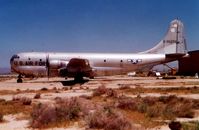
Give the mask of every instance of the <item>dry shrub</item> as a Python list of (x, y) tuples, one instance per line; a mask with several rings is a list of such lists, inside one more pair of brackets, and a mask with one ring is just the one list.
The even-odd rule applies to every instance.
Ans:
[(193, 110), (196, 106), (195, 102), (198, 102), (196, 101), (191, 99), (179, 98), (176, 96), (172, 95), (170, 96), (162, 96), (157, 98), (157, 97), (134, 98), (123, 96), (119, 97), (116, 105), (118, 108), (123, 109), (135, 111), (137, 111), (141, 113), (145, 113), (147, 117), (153, 118), (154, 117), (160, 117), (168, 119), (175, 119), (176, 117), (180, 117), (193, 118), (194, 116), (194, 112)]
[(117, 98), (118, 96), (117, 91), (113, 89), (112, 90), (111, 88), (107, 90), (106, 94), (108, 97), (112, 97)]
[(164, 106), (160, 104), (158, 104), (148, 107), (146, 112), (146, 116), (151, 118), (154, 117), (160, 117), (162, 114), (162, 110), (164, 110)]
[(193, 104), (193, 108), (195, 109), (199, 109), (199, 100), (194, 99), (192, 100)]
[(165, 103), (165, 104), (170, 103), (174, 103), (174, 104), (179, 101), (179, 98), (175, 95), (172, 95), (168, 96), (160, 96), (158, 99), (159, 101)]
[(178, 102), (180, 103), (177, 103), (172, 107), (168, 106), (167, 107), (167, 108), (170, 107), (171, 110), (173, 114), (177, 116), (178, 117), (193, 118), (194, 117), (194, 113), (192, 108), (192, 104), (190, 103), (184, 103)]
[(146, 113), (148, 108), (148, 105), (145, 103), (141, 102), (139, 103), (138, 103), (137, 107), (137, 111), (141, 113)]
[(78, 118), (80, 115), (81, 109), (81, 105), (79, 99), (80, 98), (75, 97), (71, 97), (73, 98), (70, 98), (59, 100), (56, 101), (56, 112), (58, 120), (62, 120), (62, 119), (66, 120), (70, 120)]
[(63, 86), (62, 90), (66, 91), (70, 89), (68, 87), (64, 87)]
[(34, 99), (38, 99), (42, 96), (41, 95), (40, 93), (36, 93), (34, 97)]
[(12, 101), (19, 101), (21, 98), (21, 96), (13, 96)]
[(100, 96), (105, 94), (107, 97), (112, 97), (116, 98), (118, 96), (117, 91), (111, 88), (107, 88), (103, 85), (101, 86), (100, 86), (96, 89), (95, 90), (94, 89), (93, 96)]
[(158, 100), (156, 97), (153, 97), (149, 96), (147, 97), (146, 97), (142, 99), (144, 101), (142, 102), (150, 106), (156, 104)]
[(33, 110), (31, 114), (32, 119), (31, 123), (31, 127), (36, 128), (41, 128), (50, 123), (55, 122), (57, 118), (56, 114), (56, 110), (54, 106), (52, 105), (47, 104), (43, 104), (39, 103), (39, 104), (33, 107)]
[(3, 122), (3, 115), (4, 114), (0, 113), (0, 122)]
[(134, 99), (130, 97), (122, 96), (118, 98), (118, 100), (117, 107), (121, 109), (136, 110), (137, 110), (137, 108), (138, 102)]
[(0, 99), (0, 102), (5, 102), (7, 100), (3, 99)]
[(194, 116), (193, 107), (194, 109), (194, 103), (192, 99), (179, 98), (176, 96), (171, 95), (171, 96), (166, 97), (162, 97), (158, 99), (163, 102), (165, 105), (165, 109), (163, 111), (163, 115), (168, 118), (169, 117), (176, 117), (174, 116), (180, 117), (193, 118)]
[(79, 118), (84, 116), (85, 114), (82, 112), (86, 111), (82, 108), (80, 99), (76, 97), (71, 97), (73, 98), (60, 99), (56, 100), (56, 104), (52, 105), (45, 104), (41, 104), (41, 103), (34, 107), (31, 115), (32, 119), (31, 126), (34, 128), (41, 128), (45, 127), (50, 124), (55, 123), (57, 123), (61, 121), (68, 121), (75, 120)]
[(132, 127), (129, 121), (125, 118), (119, 113), (109, 109), (109, 111), (101, 109), (99, 110), (97, 110), (90, 114), (87, 121), (90, 128), (100, 129), (109, 130), (128, 130), (132, 128)]
[(108, 89), (103, 85), (99, 86), (98, 88), (94, 90), (93, 95), (94, 96), (100, 96), (106, 93)]
[(115, 115), (114, 113), (110, 115), (107, 119), (107, 123), (105, 127), (105, 130), (129, 130), (131, 127), (131, 125), (129, 121), (127, 121), (126, 117), (125, 119), (123, 115), (119, 114), (116, 113)]
[(96, 111), (90, 114), (87, 120), (88, 124), (90, 128), (99, 128), (99, 129), (104, 127), (106, 123), (105, 121), (106, 117), (105, 113), (103, 111), (97, 110)]
[(119, 88), (121, 90), (131, 89), (130, 88), (130, 86), (126, 84), (122, 84)]
[(30, 98), (26, 97), (22, 97), (21, 100), (24, 106), (25, 105), (31, 105), (32, 101)]
[(89, 100), (92, 99), (92, 96), (86, 95), (82, 95), (78, 97), (82, 98), (87, 99)]

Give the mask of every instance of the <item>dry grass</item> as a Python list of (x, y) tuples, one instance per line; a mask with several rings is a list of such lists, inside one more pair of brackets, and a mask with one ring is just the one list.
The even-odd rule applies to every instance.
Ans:
[(199, 130), (199, 122), (183, 122), (185, 123), (181, 123), (182, 127), (183, 130)]
[[(177, 117), (187, 117), (192, 118), (194, 115), (194, 109), (199, 109), (199, 101), (190, 99), (179, 98), (175, 96), (148, 97), (144, 98), (141, 97), (133, 98), (122, 96), (118, 94), (125, 93), (135, 94), (140, 93), (152, 93), (150, 92), (159, 93), (193, 93), (198, 91), (199, 87), (187, 88), (143, 88), (139, 85), (135, 88), (130, 88), (129, 85), (125, 86), (126, 85), (122, 86), (118, 89), (110, 89), (105, 87), (107, 86), (103, 85), (93, 91), (93, 96), (88, 96), (84, 95), (77, 98), (68, 98), (64, 99), (60, 98), (56, 98), (55, 104), (39, 104), (33, 107), (33, 109), (31, 105), (23, 105), (23, 100), (17, 97), (11, 101), (0, 100), (0, 113), (2, 110), (2, 115), (9, 114), (13, 114), (21, 112), (25, 113), (29, 115), (31, 112), (31, 126), (34, 128), (52, 128), (56, 126), (61, 127), (69, 125), (71, 122), (75, 122), (84, 121), (91, 128), (110, 130), (114, 129), (118, 130), (123, 129), (134, 129), (133, 124), (135, 122), (147, 128), (157, 126), (162, 122), (155, 122), (154, 119), (161, 120), (170, 119), (174, 119)], [(56, 88), (51, 89), (16, 91), (16, 93), (26, 93), (32, 92), (36, 93), (35, 97), (43, 93), (55, 92), (59, 90)], [(15, 93), (14, 91), (4, 91), (7, 93)]]
[(31, 93), (40, 93), (40, 94), (44, 93), (48, 93), (52, 92), (53, 94), (53, 92), (57, 93), (62, 90), (64, 91), (65, 89), (69, 89), (67, 87), (63, 87), (63, 89), (59, 89), (55, 87), (54, 87), (51, 89), (49, 89), (45, 87), (42, 88), (38, 90), (27, 89), (25, 90), (16, 89), (15, 91), (13, 90), (0, 90), (0, 95), (10, 95), (10, 94), (14, 95), (18, 94)]
[(195, 94), (199, 93), (199, 87), (195, 86), (191, 87), (179, 87), (171, 88), (173, 87), (161, 88), (145, 88), (140, 86), (138, 87), (133, 88), (127, 87), (123, 87), (125, 88), (120, 87), (119, 89), (121, 93), (122, 92), (130, 94), (145, 93), (158, 93), (163, 94), (167, 93), (184, 94), (192, 93)]
[(132, 98), (123, 96), (118, 98), (117, 104), (116, 102), (118, 108), (126, 110), (137, 111), (141, 113), (145, 113), (146, 116), (152, 118), (156, 117), (160, 117), (164, 119), (173, 119), (177, 117), (182, 117), (191, 118), (194, 116), (194, 112), (193, 111), (195, 106), (194, 105), (194, 101), (190, 99), (179, 98), (175, 96), (161, 97), (158, 98), (154, 97), (136, 98)]
[(1, 114), (6, 115), (6, 114), (10, 114), (23, 113), (29, 115), (29, 114), (32, 109), (31, 105), (21, 105), (23, 104), (19, 101), (2, 101), (4, 102), (0, 102), (0, 110)]
[(53, 104), (39, 104), (35, 106), (34, 107), (31, 116), (32, 120), (31, 123), (31, 127), (36, 128), (47, 128), (52, 127), (59, 126), (59, 124), (65, 122), (64, 124), (69, 124), (70, 122), (79, 121), (81, 120), (86, 122), (90, 129), (91, 128), (102, 128), (106, 130), (126, 130), (131, 128), (132, 127), (130, 122), (120, 113), (115, 111), (115, 107), (110, 105), (98, 105), (98, 103), (93, 103), (92, 99), (87, 100), (87, 99), (75, 97), (71, 97), (73, 98), (64, 98), (66, 99), (60, 98), (56, 98), (55, 102), (57, 103)]
[(31, 105), (32, 101), (32, 99), (27, 97), (19, 96), (13, 96), (13, 97), (12, 101), (16, 101), (20, 102), (24, 105)]

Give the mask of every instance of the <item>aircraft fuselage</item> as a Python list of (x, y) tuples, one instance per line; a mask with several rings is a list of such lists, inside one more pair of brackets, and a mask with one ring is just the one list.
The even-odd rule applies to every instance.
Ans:
[(96, 76), (103, 75), (121, 74), (133, 71), (137, 71), (145, 69), (151, 69), (152, 66), (166, 62), (167, 62), (165, 54), (119, 54), (97, 53), (53, 53), (33, 52), (30, 52), (26, 53), (20, 53), (11, 58), (11, 66), (12, 70), (13, 70), (20, 74), (26, 75), (41, 76), (45, 76), (47, 75), (47, 71), (46, 64), (47, 58), (49, 59), (50, 65), (51, 76), (58, 76), (58, 69), (67, 66), (68, 63), (72, 58), (87, 59)]

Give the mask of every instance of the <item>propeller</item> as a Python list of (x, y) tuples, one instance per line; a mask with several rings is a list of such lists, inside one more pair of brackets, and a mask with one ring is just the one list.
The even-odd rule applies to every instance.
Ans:
[(49, 54), (47, 54), (46, 59), (46, 63), (47, 75), (49, 81), (50, 73), (50, 67), (49, 58)]

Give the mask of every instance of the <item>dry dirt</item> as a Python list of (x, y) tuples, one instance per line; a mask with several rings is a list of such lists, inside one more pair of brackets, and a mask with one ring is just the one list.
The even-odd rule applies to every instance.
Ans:
[[(109, 77), (101, 77), (79, 84), (75, 84), (70, 78), (66, 81), (62, 78), (49, 78), (27, 79), (22, 83), (17, 83), (15, 78), (8, 79), (6, 80), (0, 81), (0, 99), (4, 99), (7, 101), (11, 100), (15, 97), (28, 97), (32, 99), (34, 103), (37, 102), (52, 102), (52, 99), (59, 97), (71, 97), (83, 95), (92, 95), (92, 90), (97, 88), (102, 85), (104, 85), (108, 88), (116, 89), (122, 86), (127, 86), (131, 88), (135, 88), (136, 91), (135, 93), (126, 92), (122, 94), (132, 97), (137, 97), (138, 95), (142, 97), (148, 96), (157, 97), (164, 95), (176, 95), (180, 97), (188, 98), (199, 99), (199, 91), (196, 92), (192, 91), (188, 91), (191, 89), (184, 90), (184, 88), (195, 88), (199, 87), (199, 79), (189, 78), (183, 78), (179, 77), (176, 79), (167, 80), (161, 79), (157, 79), (154, 77), (138, 77), (116, 76), (111, 76)], [(20, 118), (21, 114), (18, 113), (13, 115), (9, 114), (10, 115), (4, 115), (4, 121), (0, 125), (0, 130), (6, 130), (4, 129), (15, 130), (25, 130), (32, 129), (29, 126), (29, 119), (24, 118)], [(72, 130), (80, 130), (85, 129), (78, 126), (75, 122), (74, 125), (67, 128), (53, 128), (53, 130), (69, 129)], [(180, 118), (176, 119), (182, 122), (191, 121), (199, 121), (199, 116), (197, 116), (192, 119)], [(152, 130), (169, 130), (166, 122), (165, 125), (154, 127), (156, 128), (149, 128)], [(33, 99), (36, 93), (41, 93), (41, 98), (37, 99)], [(145, 88), (148, 90), (138, 91), (136, 90), (138, 88)]]

